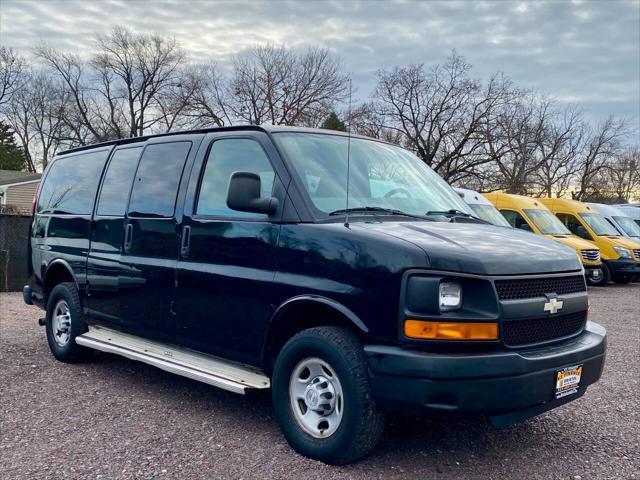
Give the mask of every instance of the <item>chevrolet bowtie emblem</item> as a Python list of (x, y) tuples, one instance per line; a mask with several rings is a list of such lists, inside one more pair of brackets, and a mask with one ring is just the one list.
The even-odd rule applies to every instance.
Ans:
[(559, 300), (555, 298), (550, 298), (549, 301), (544, 304), (544, 310), (545, 312), (549, 312), (550, 314), (554, 314), (563, 308), (563, 301)]

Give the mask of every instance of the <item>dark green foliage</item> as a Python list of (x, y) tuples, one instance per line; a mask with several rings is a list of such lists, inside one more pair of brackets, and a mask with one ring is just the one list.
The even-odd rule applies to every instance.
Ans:
[(344, 123), (339, 118), (335, 112), (332, 112), (323, 123), (321, 127), (322, 129), (326, 129), (346, 132), (346, 127)]
[(19, 171), (26, 168), (26, 160), (23, 149), (17, 146), (13, 136), (13, 132), (9, 126), (1, 122), (0, 123), (0, 169), (5, 170), (14, 170)]

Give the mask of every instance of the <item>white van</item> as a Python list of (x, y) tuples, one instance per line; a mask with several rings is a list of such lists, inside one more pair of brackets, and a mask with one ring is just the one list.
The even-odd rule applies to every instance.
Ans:
[(494, 205), (481, 194), (478, 192), (468, 189), (454, 187), (454, 189), (458, 194), (471, 208), (478, 217), (492, 224), (511, 228), (511, 226), (501, 213), (496, 209)]
[[(640, 225), (637, 224), (631, 216), (631, 207), (624, 210), (616, 206), (609, 205), (598, 203), (587, 203), (595, 210), (606, 218), (620, 233), (620, 234), (640, 243)], [(636, 208), (639, 218), (640, 216), (640, 208)]]

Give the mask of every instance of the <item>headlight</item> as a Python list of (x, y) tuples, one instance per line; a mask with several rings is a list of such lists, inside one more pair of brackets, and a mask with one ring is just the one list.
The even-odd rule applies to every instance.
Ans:
[(620, 258), (630, 258), (632, 257), (631, 252), (629, 249), (623, 247), (613, 246), (614, 250), (619, 254)]
[(441, 312), (456, 310), (461, 307), (462, 299), (462, 288), (460, 284), (455, 282), (441, 282), (439, 286), (439, 308)]

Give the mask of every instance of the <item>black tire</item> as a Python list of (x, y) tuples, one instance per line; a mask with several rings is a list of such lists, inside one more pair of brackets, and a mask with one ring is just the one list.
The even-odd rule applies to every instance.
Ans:
[[(47, 303), (45, 325), (48, 344), (53, 355), (57, 360), (67, 363), (76, 363), (84, 360), (91, 354), (92, 350), (76, 344), (75, 338), (87, 331), (87, 326), (84, 320), (80, 299), (76, 286), (73, 282), (67, 282), (56, 285), (49, 295)], [(68, 333), (67, 341), (62, 344), (55, 337), (61, 337), (54, 332), (54, 314), (57, 307), (63, 303), (67, 305), (69, 314), (70, 325), (67, 329)], [(61, 331), (56, 328), (57, 332)]]
[[(289, 340), (278, 355), (272, 380), (272, 392), (275, 414), (285, 438), (294, 450), (303, 455), (330, 464), (344, 464), (352, 462), (369, 454), (381, 438), (384, 426), (384, 416), (377, 408), (373, 399), (367, 360), (360, 342), (356, 336), (346, 329), (335, 327), (318, 327), (302, 331)], [(339, 379), (344, 397), (342, 417), (338, 427), (331, 435), (325, 438), (316, 438), (305, 432), (297, 420), (290, 404), (289, 391), (289, 381), (296, 365), (303, 360), (310, 357), (318, 358), (327, 363), (335, 372)]]
[(592, 276), (586, 276), (586, 280), (588, 285), (591, 286), (604, 286), (608, 280), (605, 278), (604, 267), (604, 265), (600, 270), (600, 274), (596, 281)]
[(600, 277), (600, 280), (596, 282), (591, 282), (590, 280), (589, 284), (595, 286), (607, 286), (609, 283), (611, 279), (611, 275), (610, 271), (608, 267), (604, 262), (602, 265), (602, 273)]

